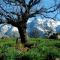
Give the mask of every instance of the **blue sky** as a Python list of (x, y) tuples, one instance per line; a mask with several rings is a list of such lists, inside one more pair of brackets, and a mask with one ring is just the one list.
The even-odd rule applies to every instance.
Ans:
[[(55, 5), (55, 1), (54, 3), (55, 0), (40, 0), (42, 1), (38, 4), (34, 6), (33, 6), (31, 10), (34, 11), (37, 9), (38, 10), (42, 7), (47, 9)], [(20, 11), (21, 13), (20, 7), (19, 6), (15, 6), (8, 4), (4, 3), (3, 0), (0, 0), (0, 6), (4, 8), (3, 9), (7, 11), (8, 12), (13, 12), (21, 14)], [(57, 14), (56, 19), (56, 20), (60, 20), (60, 10), (59, 9), (51, 13), (46, 13), (48, 14), (42, 13), (45, 15), (49, 17), (53, 17)], [(60, 4), (60, 0), (56, 0), (56, 3), (57, 5)], [(26, 4), (28, 4), (30, 0), (25, 0)], [(41, 15), (37, 15), (38, 20), (40, 17), (41, 19)], [(12, 16), (15, 18), (17, 18), (17, 16), (15, 15)], [(48, 10), (52, 10), (56, 7), (54, 7)], [(23, 8), (23, 12), (26, 10), (24, 9), (26, 8), (22, 7)], [(7, 0), (5, 0), (5, 1), (6, 1)], [(0, 8), (0, 10), (1, 10), (1, 9)], [(57, 13), (58, 12), (58, 15)], [(43, 16), (42, 15), (42, 17), (43, 17)], [(5, 18), (4, 17), (4, 19), (5, 19)], [(30, 20), (30, 19), (29, 18), (29, 20)], [(32, 20), (32, 19), (31, 18), (31, 20)]]
[[(41, 2), (33, 7), (32, 7), (32, 9), (30, 10), (35, 11), (36, 9), (39, 10), (42, 7), (47, 9), (55, 5), (55, 2), (54, 2), (55, 0), (42, 0)], [(18, 7), (17, 6), (12, 6), (12, 5), (4, 3), (3, 0), (0, 0), (0, 6), (3, 7), (4, 10), (6, 10), (7, 12), (15, 12), (16, 13), (22, 14), (20, 13), (22, 11), (20, 10), (21, 8), (18, 6)], [(56, 20), (59, 20), (60, 21), (60, 10), (58, 9), (58, 10), (51, 13), (47, 13), (47, 14), (43, 13), (45, 15), (49, 17), (54, 17), (57, 14), (57, 16), (56, 16)], [(41, 19), (41, 15), (38, 15), (36, 16), (37, 19)], [(28, 23), (31, 22), (34, 20), (34, 18), (30, 18)], [(60, 4), (60, 0), (56, 0), (56, 4), (58, 5), (58, 4)], [(27, 5), (29, 3), (29, 0), (25, 0)], [(24, 7), (22, 7), (23, 8), (23, 13), (25, 11), (25, 8)], [(48, 10), (52, 10), (57, 7), (55, 7)], [(14, 18), (17, 18), (17, 16), (16, 15), (13, 15), (14, 16)], [(31, 24), (31, 28), (34, 23), (34, 22)], [(59, 22), (57, 25), (60, 24)], [(1, 8), (0, 8), (0, 11), (1, 11)], [(5, 19), (4, 17), (3, 19)], [(58, 12), (58, 15), (57, 12)], [(15, 30), (15, 27), (14, 30)], [(43, 18), (43, 19), (45, 19)], [(6, 0), (5, 0), (6, 1)], [(43, 17), (43, 16), (42, 16)]]
[[(33, 8), (32, 6), (32, 10), (36, 10), (36, 7), (38, 9), (42, 7), (47, 9), (55, 5), (55, 1), (54, 3), (55, 0), (42, 0), (39, 4), (34, 6)], [(8, 12), (13, 12), (17, 13), (17, 11), (20, 15), (20, 7), (19, 6), (17, 7), (18, 6), (13, 6), (9, 4), (4, 3), (3, 0), (0, 0), (0, 4), (2, 8), (3, 6), (3, 10), (4, 9)], [(54, 13), (49, 13), (45, 14), (46, 16), (53, 17), (56, 15), (57, 11), (52, 12)], [(60, 13), (58, 13), (56, 17), (57, 20), (60, 20)], [(56, 4), (60, 4), (60, 0), (56, 0)], [(29, 1), (29, 0), (25, 0), (26, 2), (27, 5)], [(53, 8), (49, 9), (51, 10), (55, 9)], [(23, 10), (24, 11), (25, 11), (24, 7)], [(7, 0), (5, 0), (5, 1), (6, 1)], [(16, 16), (15, 15), (15, 17), (16, 17)]]

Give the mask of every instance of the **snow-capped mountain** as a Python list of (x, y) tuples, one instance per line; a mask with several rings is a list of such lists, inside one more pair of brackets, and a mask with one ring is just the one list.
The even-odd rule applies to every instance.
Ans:
[[(51, 33), (58, 32), (60, 33), (60, 21), (55, 20), (51, 19), (38, 19), (34, 20), (34, 17), (33, 19), (29, 19), (27, 23), (27, 30), (25, 31), (27, 31), (29, 36), (31, 36), (31, 37), (35, 35), (36, 37), (36, 34), (39, 38), (40, 36), (43, 37), (48, 33), (46, 32), (51, 31)], [(0, 35), (4, 35), (13, 36), (11, 35), (18, 37), (19, 36), (18, 29), (17, 28), (10, 25), (9, 24), (5, 25), (1, 24), (0, 27), (0, 33), (1, 31)], [(16, 36), (16, 34), (17, 34), (17, 35)]]
[[(27, 21), (30, 23), (26, 24), (29, 26), (27, 26), (27, 30), (29, 34), (32, 33), (33, 35), (33, 32), (32, 32), (34, 29), (39, 31), (40, 34), (39, 34), (41, 37), (46, 35), (48, 31), (52, 31), (50, 32), (53, 33), (60, 32), (60, 21), (55, 20), (51, 19), (35, 19), (37, 20)], [(37, 33), (38, 33), (38, 32), (37, 31)], [(34, 35), (35, 35), (35, 34), (34, 33)]]
[(0, 38), (5, 37), (9, 37), (7, 36), (14, 37), (19, 37), (18, 29), (17, 28), (12, 26), (13, 25), (5, 24), (7, 25), (1, 24), (0, 27)]

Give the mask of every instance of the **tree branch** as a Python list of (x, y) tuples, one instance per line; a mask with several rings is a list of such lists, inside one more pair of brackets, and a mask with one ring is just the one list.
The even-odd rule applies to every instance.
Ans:
[(39, 3), (40, 3), (41, 0), (30, 0), (28, 7), (29, 9), (35, 5)]
[(22, 6), (26, 8), (25, 0), (17, 0), (18, 3)]

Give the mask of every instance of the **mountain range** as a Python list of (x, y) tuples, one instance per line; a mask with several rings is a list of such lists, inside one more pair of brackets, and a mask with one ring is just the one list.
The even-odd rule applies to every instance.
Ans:
[[(38, 37), (44, 37), (46, 35), (48, 31), (51, 31), (51, 33), (56, 32), (60, 33), (60, 21), (59, 20), (47, 19), (38, 19), (34, 20), (34, 19), (31, 20), (32, 19), (28, 20), (27, 25), (27, 29), (26, 30), (28, 34), (30, 37), (35, 37), (33, 36)], [(15, 37), (19, 37), (18, 29), (17, 28), (12, 26), (13, 25), (5, 24), (7, 25), (1, 24), (0, 27), (0, 37), (6, 35), (4, 36), (8, 35), (6, 36), (10, 36), (13, 37), (11, 36)]]

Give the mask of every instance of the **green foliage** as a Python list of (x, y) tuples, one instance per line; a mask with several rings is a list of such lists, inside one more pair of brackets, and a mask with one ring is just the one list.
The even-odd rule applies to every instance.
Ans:
[(22, 52), (18, 50), (14, 47), (16, 44), (16, 40), (14, 38), (10, 38), (8, 39), (0, 39), (0, 60), (1, 60), (1, 59), (3, 55), (3, 59), (6, 60), (49, 60), (51, 57), (51, 60), (57, 58), (57, 57), (60, 58), (60, 46), (59, 48), (60, 44), (60, 40), (47, 39), (43, 38), (45, 39), (39, 38), (30, 38), (29, 42), (33, 44), (35, 44), (31, 47), (32, 48), (25, 52)]

